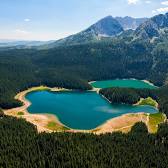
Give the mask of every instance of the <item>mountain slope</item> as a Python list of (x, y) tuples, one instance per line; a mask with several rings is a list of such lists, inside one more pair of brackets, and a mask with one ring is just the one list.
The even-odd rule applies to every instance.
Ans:
[(155, 16), (150, 19), (144, 23), (139, 26), (136, 30), (134, 34), (136, 38), (146, 39), (150, 40), (154, 38), (159, 38), (165, 34), (167, 33), (168, 27), (168, 14), (167, 12), (164, 16), (163, 14), (157, 15)]
[(115, 18), (122, 26), (124, 30), (126, 30), (130, 29), (134, 30), (138, 27), (143, 23), (147, 21), (149, 19), (147, 18), (134, 18), (127, 16), (125, 17), (117, 17)]
[(86, 30), (89, 31), (95, 31), (93, 32), (97, 35), (104, 36), (114, 36), (122, 32), (123, 30), (122, 26), (120, 25), (118, 21), (111, 16), (107, 16), (96, 23)]
[(95, 42), (99, 41), (103, 39), (109, 39), (116, 36), (121, 34), (126, 30), (130, 29), (134, 30), (135, 29), (141, 24), (148, 20), (147, 18), (140, 18), (124, 17), (119, 17), (113, 18), (112, 16), (108, 16), (104, 18), (95, 23), (85, 30), (74, 35), (72, 35), (66, 38), (61, 39), (51, 44), (42, 46), (41, 48), (43, 49), (49, 48), (53, 48), (58, 46), (69, 45), (81, 44), (82, 43)]
[(109, 37), (113, 37), (119, 34), (124, 31), (122, 27), (118, 21), (114, 18), (112, 16), (108, 16), (100, 20), (96, 23), (91, 26), (87, 29), (81, 32), (74, 35), (72, 35), (68, 37), (57, 41), (47, 46), (50, 48), (57, 46), (64, 45), (72, 45), (82, 43), (93, 42), (101, 40), (102, 38)]

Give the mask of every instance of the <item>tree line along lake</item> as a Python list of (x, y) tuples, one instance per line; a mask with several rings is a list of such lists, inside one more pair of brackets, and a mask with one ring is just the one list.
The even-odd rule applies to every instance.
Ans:
[[(36, 91), (27, 94), (26, 99), (30, 101), (31, 105), (28, 109), (29, 112), (35, 114), (53, 114), (58, 117), (59, 121), (68, 127), (75, 129), (88, 130), (93, 129), (99, 126), (104, 123), (108, 120), (128, 113), (137, 113), (141, 112), (150, 113), (157, 113), (158, 111), (157, 109), (151, 106), (146, 105), (142, 106), (138, 105), (134, 106), (135, 105), (117, 104), (110, 104), (109, 102), (96, 92), (88, 91), (83, 92), (75, 91), (52, 92), (48, 91)], [(101, 81), (93, 83), (92, 84), (93, 87), (100, 87), (104, 88), (113, 87), (123, 87), (140, 88), (144, 88), (155, 89), (156, 87), (150, 84), (143, 81), (135, 80), (112, 80), (108, 81)]]

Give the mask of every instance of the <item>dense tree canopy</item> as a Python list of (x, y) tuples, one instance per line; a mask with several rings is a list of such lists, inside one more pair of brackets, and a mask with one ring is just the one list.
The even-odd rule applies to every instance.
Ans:
[(48, 167), (55, 168), (87, 168), (85, 167), (94, 168), (139, 168), (146, 168), (153, 167), (166, 168), (168, 164), (168, 124), (163, 124), (160, 126), (157, 134), (149, 134), (147, 130), (146, 125), (142, 123), (138, 123), (133, 127), (131, 132), (127, 134), (117, 133), (100, 135), (88, 134), (60, 133), (54, 133), (50, 134), (44, 133), (38, 134), (36, 128), (32, 125), (24, 120), (5, 116), (5, 117), (0, 119), (0, 167), (7, 168), (44, 168)]
[(110, 102), (115, 103), (136, 104), (140, 99), (141, 98), (145, 98), (150, 97), (157, 101), (159, 104), (159, 111), (165, 113), (168, 117), (168, 86), (165, 86), (158, 89), (150, 90), (152, 89), (142, 89), (124, 88), (112, 88), (102, 89), (100, 90), (100, 94), (106, 97)]
[(161, 93), (158, 91), (162, 89), (156, 90), (146, 89), (142, 89), (126, 88), (109, 88), (105, 89), (101, 89), (100, 91), (100, 94), (106, 97), (110, 102), (114, 103), (118, 103), (133, 104), (137, 103), (140, 99), (140, 98), (144, 98), (151, 97), (156, 100), (158, 99), (157, 93), (159, 93), (157, 92)]

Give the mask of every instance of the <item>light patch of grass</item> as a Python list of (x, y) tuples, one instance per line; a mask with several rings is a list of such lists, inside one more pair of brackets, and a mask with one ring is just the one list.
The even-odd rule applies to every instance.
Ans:
[(158, 105), (158, 103), (150, 97), (149, 97), (145, 99), (141, 99), (139, 103), (137, 104), (140, 105), (149, 105), (155, 107), (159, 106)]
[(54, 131), (64, 131), (69, 130), (67, 127), (59, 125), (59, 124), (53, 121), (50, 121), (49, 123), (48, 121), (47, 128)]
[(40, 87), (36, 87), (31, 90), (33, 91), (41, 91), (50, 90), (48, 87), (44, 86), (38, 86)]
[(158, 113), (154, 114), (150, 114), (149, 117), (149, 124), (148, 122), (149, 131), (152, 133), (156, 133), (158, 129), (158, 125), (164, 122), (166, 118), (166, 116), (162, 113)]
[(24, 115), (24, 112), (18, 112), (17, 115), (20, 116)]

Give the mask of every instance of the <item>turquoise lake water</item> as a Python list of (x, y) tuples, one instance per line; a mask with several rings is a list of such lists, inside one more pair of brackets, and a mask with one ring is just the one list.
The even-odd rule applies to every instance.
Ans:
[(158, 87), (149, 84), (145, 82), (140, 80), (135, 80), (127, 79), (125, 80), (115, 80), (99, 81), (93, 82), (91, 85), (96, 88), (106, 88), (115, 87), (119, 87), (126, 88), (124, 87), (135, 88), (144, 88), (155, 89)]
[(95, 92), (59, 92), (39, 91), (35, 91), (37, 92), (32, 92), (25, 96), (32, 104), (27, 110), (31, 113), (47, 113), (56, 115), (61, 122), (65, 125), (71, 128), (78, 129), (83, 129), (87, 130), (95, 128), (111, 118), (117, 117), (123, 114), (130, 113), (146, 112), (147, 113), (156, 113), (157, 111), (156, 109), (150, 106), (135, 106), (118, 104), (118, 105), (114, 104), (112, 105), (98, 94)]

